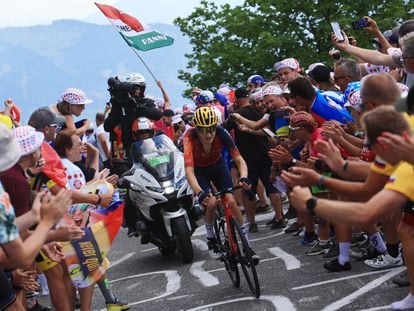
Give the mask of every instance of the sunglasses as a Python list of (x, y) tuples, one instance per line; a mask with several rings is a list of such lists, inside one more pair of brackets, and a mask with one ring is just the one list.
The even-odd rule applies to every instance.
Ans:
[(216, 131), (217, 126), (215, 124), (214, 126), (206, 127), (196, 127), (197, 131), (202, 134), (213, 133)]

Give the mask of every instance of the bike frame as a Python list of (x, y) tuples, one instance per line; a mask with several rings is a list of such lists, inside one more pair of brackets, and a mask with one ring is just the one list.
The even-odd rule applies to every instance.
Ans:
[(230, 247), (232, 254), (236, 254), (238, 250), (238, 245), (234, 240), (233, 236), (233, 232), (231, 230), (230, 222), (230, 218), (234, 216), (234, 215), (231, 209), (230, 204), (231, 204), (226, 196), (227, 193), (226, 193), (222, 195), (220, 201), (224, 211), (226, 224), (227, 231), (227, 235)]

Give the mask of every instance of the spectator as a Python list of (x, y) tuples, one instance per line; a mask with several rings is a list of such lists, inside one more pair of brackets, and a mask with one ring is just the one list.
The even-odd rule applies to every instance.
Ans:
[(95, 118), (96, 126), (95, 134), (97, 143), (97, 147), (99, 151), (99, 156), (104, 168), (111, 169), (111, 148), (109, 138), (109, 133), (105, 131), (103, 126), (104, 124), (105, 119), (105, 115), (102, 113), (97, 113)]

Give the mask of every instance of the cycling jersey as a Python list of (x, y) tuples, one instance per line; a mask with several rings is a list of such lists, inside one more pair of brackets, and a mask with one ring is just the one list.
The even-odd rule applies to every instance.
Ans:
[(222, 158), (221, 154), (223, 147), (227, 147), (233, 159), (240, 156), (240, 152), (235, 145), (228, 132), (221, 126), (217, 126), (216, 134), (212, 143), (211, 149), (209, 153), (206, 152), (197, 136), (196, 130), (195, 128), (188, 130), (184, 138), (183, 144), (184, 148), (184, 155), (185, 167), (207, 167), (215, 164)]

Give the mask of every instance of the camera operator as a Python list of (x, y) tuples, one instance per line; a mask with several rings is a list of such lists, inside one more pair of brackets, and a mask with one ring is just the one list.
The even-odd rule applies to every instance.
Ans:
[(122, 140), (127, 158), (129, 158), (130, 148), (133, 141), (132, 132), (132, 123), (139, 117), (146, 117), (153, 120), (158, 120), (162, 117), (162, 113), (157, 109), (154, 101), (144, 96), (146, 85), (145, 77), (138, 73), (132, 73), (125, 76), (119, 76), (108, 79), (109, 90), (111, 97), (110, 101), (112, 105), (111, 111), (105, 121), (104, 126), (105, 131), (112, 132), (117, 125), (121, 125), (122, 135)]

